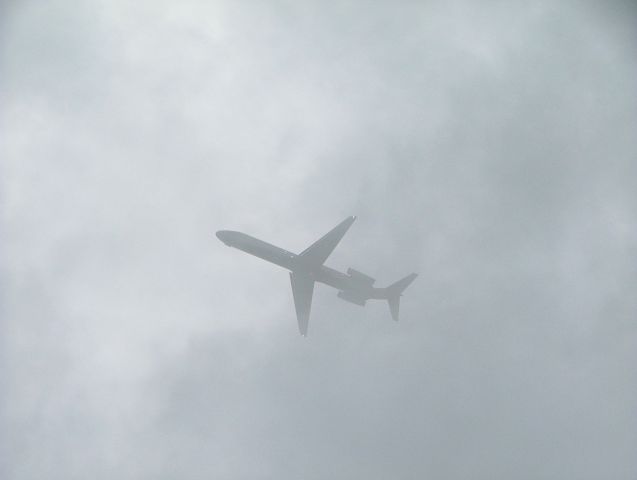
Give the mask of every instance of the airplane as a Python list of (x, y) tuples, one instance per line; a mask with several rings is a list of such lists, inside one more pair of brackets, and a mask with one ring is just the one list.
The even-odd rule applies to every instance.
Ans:
[(312, 298), (315, 282), (323, 283), (339, 290), (337, 297), (363, 307), (368, 299), (387, 299), (392, 319), (398, 322), (400, 298), (403, 292), (418, 275), (413, 273), (384, 288), (373, 287), (375, 279), (349, 267), (346, 274), (328, 267), (323, 264), (355, 220), (356, 216), (350, 216), (298, 255), (243, 233), (234, 231), (222, 230), (216, 232), (216, 236), (227, 246), (233, 247), (290, 270), (290, 278), (299, 330), (302, 336), (307, 337)]

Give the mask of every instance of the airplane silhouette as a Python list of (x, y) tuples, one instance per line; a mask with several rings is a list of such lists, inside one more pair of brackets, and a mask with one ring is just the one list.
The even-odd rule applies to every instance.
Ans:
[(392, 317), (397, 322), (399, 318), (399, 304), (402, 293), (418, 275), (413, 273), (384, 288), (373, 287), (375, 279), (351, 268), (344, 274), (323, 264), (355, 220), (356, 216), (350, 216), (298, 255), (240, 232), (224, 230), (219, 231), (215, 234), (224, 244), (241, 250), (290, 270), (290, 277), (300, 335), (307, 336), (310, 312), (315, 281), (339, 289), (338, 297), (346, 301), (362, 306), (370, 299), (387, 299)]

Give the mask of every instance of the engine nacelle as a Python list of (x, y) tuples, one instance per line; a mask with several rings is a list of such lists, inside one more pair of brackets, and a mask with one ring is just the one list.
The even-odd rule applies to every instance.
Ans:
[(352, 268), (348, 268), (347, 273), (353, 280), (362, 284), (371, 286), (375, 283), (375, 279), (356, 270)]
[(337, 295), (340, 298), (351, 303), (362, 306), (365, 306), (366, 302), (367, 299), (359, 296), (353, 295), (347, 292), (343, 291), (339, 291)]

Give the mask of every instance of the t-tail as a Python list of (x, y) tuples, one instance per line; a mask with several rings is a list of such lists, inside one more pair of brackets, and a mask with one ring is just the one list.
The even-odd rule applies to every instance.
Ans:
[(413, 273), (392, 284), (386, 288), (387, 299), (392, 317), (394, 321), (399, 321), (399, 314), (400, 298), (403, 292), (413, 281), (417, 277), (417, 273)]

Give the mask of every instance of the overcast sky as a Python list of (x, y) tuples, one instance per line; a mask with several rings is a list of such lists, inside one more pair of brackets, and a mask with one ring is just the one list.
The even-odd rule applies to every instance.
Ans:
[[(400, 1), (222, 1), (25, 0), (3, 2), (0, 8), (0, 316), (2, 333), (0, 475), (3, 479), (320, 479), (635, 480), (637, 473), (637, 12), (632, 2)], [(392, 323), (386, 303), (369, 302), (365, 309), (339, 300), (334, 289), (317, 286), (308, 339), (298, 335), (288, 275), (284, 270), (221, 244), (213, 233), (220, 229), (239, 230), (299, 253), (349, 214), (359, 217), (326, 264), (342, 271), (353, 266), (385, 285), (415, 270), (420, 275), (403, 296), (400, 323)]]

